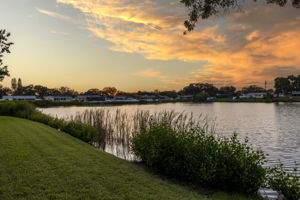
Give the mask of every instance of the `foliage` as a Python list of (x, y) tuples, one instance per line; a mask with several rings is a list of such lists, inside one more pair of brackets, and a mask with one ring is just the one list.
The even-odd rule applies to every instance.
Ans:
[(297, 168), (297, 164), (295, 167), (293, 173), (289, 173), (284, 170), (283, 165), (284, 164), (280, 164), (270, 169), (269, 170), (267, 179), (268, 183), (268, 187), (280, 192), (289, 200), (299, 200), (300, 198), (300, 178), (298, 174), (297, 173), (298, 169)]
[(251, 86), (245, 87), (242, 89), (242, 92), (246, 94), (249, 93), (263, 92), (267, 92), (266, 91), (264, 88), (254, 85), (249, 85)]
[(235, 94), (236, 90), (237, 89), (233, 86), (223, 86), (225, 87), (221, 87), (219, 90), (220, 95), (221, 94), (225, 94), (233, 96)]
[(217, 89), (214, 85), (207, 83), (193, 83), (188, 86), (184, 87), (182, 91), (180, 92), (186, 95), (194, 95), (201, 93), (205, 93), (209, 96), (215, 96), (218, 92), (218, 87)]
[(251, 193), (255, 193), (263, 183), (265, 179), (265, 170), (262, 166), (265, 160), (263, 152), (251, 148), (247, 141), (241, 144), (235, 135), (230, 138), (218, 138), (208, 133), (206, 129), (197, 125), (190, 125), (190, 128), (186, 129), (177, 128), (166, 122), (161, 121), (157, 123), (152, 123), (149, 128), (142, 129), (140, 133), (134, 136), (132, 142), (132, 150), (146, 165), (155, 170), (166, 175), (190, 182), (199, 185), (212, 187), (236, 192)]
[(5, 76), (9, 76), (9, 72), (6, 65), (2, 67), (3, 63), (3, 57), (4, 53), (10, 53), (10, 46), (14, 44), (12, 42), (8, 42), (8, 38), (9, 38), (11, 34), (7, 32), (5, 31), (7, 30), (1, 30), (0, 28), (0, 83), (3, 80)]
[(292, 91), (300, 91), (300, 75), (297, 76), (291, 75), (287, 77), (279, 77), (275, 79), (275, 86), (274, 86), (276, 90), (275, 92), (278, 94), (280, 93), (285, 94), (291, 94)]
[[(189, 19), (184, 22), (184, 24), (187, 29), (187, 31), (192, 31), (195, 27), (197, 22), (200, 18), (202, 19), (206, 19), (213, 15), (215, 15), (219, 13), (223, 10), (229, 10), (227, 9), (237, 8), (241, 7), (241, 3), (243, 3), (246, 1), (232, 0), (209, 0), (211, 1), (205, 0), (181, 0), (180, 2), (184, 4), (189, 10)], [(284, 6), (287, 4), (288, 0), (267, 0), (265, 1), (269, 4), (276, 4), (280, 6)], [(295, 8), (300, 8), (300, 0), (289, 0)], [(258, 0), (252, 0), (255, 2)]]
[(18, 117), (28, 119), (42, 123), (50, 126), (56, 129), (59, 129), (75, 137), (84, 141), (85, 142), (93, 142), (98, 133), (96, 129), (88, 125), (75, 121), (66, 121), (62, 119), (54, 118), (47, 115), (43, 114), (37, 110), (35, 108), (33, 105), (27, 102), (6, 102), (0, 104), (0, 115)]
[(194, 96), (194, 101), (197, 102), (204, 102), (208, 100), (206, 99), (210, 96), (205, 92), (201, 92), (203, 93), (199, 93)]

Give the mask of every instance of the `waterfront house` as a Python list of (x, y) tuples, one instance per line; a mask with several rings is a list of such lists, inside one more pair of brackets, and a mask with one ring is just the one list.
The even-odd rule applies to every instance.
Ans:
[(65, 102), (75, 101), (74, 100), (71, 96), (45, 96), (44, 99), (50, 101)]
[(155, 96), (145, 95), (141, 96), (139, 96), (139, 100), (142, 101), (151, 102), (155, 101)]
[(164, 101), (172, 101), (175, 99), (167, 96), (160, 95), (159, 98), (159, 100)]
[(76, 99), (77, 101), (84, 102), (102, 102), (106, 101), (106, 97), (101, 95), (79, 95), (81, 96), (77, 96)]
[(232, 99), (232, 95), (228, 94), (216, 94), (216, 98), (219, 99)]
[(246, 98), (249, 98), (262, 99), (268, 94), (263, 92), (259, 92), (257, 93), (250, 93), (246, 94)]
[(176, 100), (192, 100), (193, 99), (193, 95), (181, 95), (183, 96), (179, 95), (181, 96), (177, 96)]
[(275, 98), (285, 98), (287, 96), (281, 93), (278, 94), (274, 93), (273, 96)]
[(37, 97), (35, 96), (3, 96), (2, 99), (4, 101), (11, 101), (18, 100), (16, 101), (21, 100), (19, 101), (24, 100), (30, 101), (37, 100)]
[(293, 91), (292, 93), (292, 97), (296, 97), (300, 98), (300, 91)]
[(135, 103), (139, 102), (139, 100), (129, 97), (121, 95), (117, 96), (116, 96), (110, 101), (115, 102), (126, 102), (130, 103), (128, 102)]

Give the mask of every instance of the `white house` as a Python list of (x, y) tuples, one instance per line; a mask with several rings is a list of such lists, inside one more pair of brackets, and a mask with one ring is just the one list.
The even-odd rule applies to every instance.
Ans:
[(54, 101), (65, 102), (69, 102), (74, 100), (72, 97), (68, 96), (45, 96), (44, 98), (45, 100)]
[(110, 101), (115, 102), (129, 102), (136, 103), (140, 101), (138, 100), (130, 97), (124, 96), (119, 95), (121, 96), (116, 96)]
[(246, 94), (246, 98), (249, 98), (262, 99), (266, 96), (266, 93), (260, 92), (262, 93), (250, 93)]
[(7, 101), (22, 100), (26, 100), (28, 101), (33, 100), (37, 100), (37, 97), (35, 96), (3, 96), (2, 99), (3, 101)]

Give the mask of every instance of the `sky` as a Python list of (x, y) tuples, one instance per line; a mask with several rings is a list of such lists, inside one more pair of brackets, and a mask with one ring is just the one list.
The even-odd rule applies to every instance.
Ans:
[(122, 91), (155, 90), (178, 90), (191, 83), (200, 82), (206, 82), (214, 84), (219, 87), (227, 85), (234, 85), (239, 88), (255, 84), (263, 87), (266, 79), (269, 88), (273, 87), (274, 77), (300, 74), (300, 9), (293, 8), (289, 5), (283, 8), (273, 5), (266, 5), (262, 0), (257, 3), (248, 2), (238, 10), (228, 11), (205, 20), (200, 20), (193, 32), (183, 35), (184, 29), (183, 22), (187, 18), (188, 10), (177, 0), (0, 0), (0, 29), (5, 29), (12, 33), (10, 40), (15, 43), (11, 49), (12, 53), (5, 56), (4, 62), (8, 64), (11, 76), (6, 78), (2, 84), (9, 87), (11, 78), (21, 78), (24, 84), (44, 85), (52, 88), (56, 87), (65, 86), (81, 91), (93, 88), (103, 88), (107, 86), (113, 86)]

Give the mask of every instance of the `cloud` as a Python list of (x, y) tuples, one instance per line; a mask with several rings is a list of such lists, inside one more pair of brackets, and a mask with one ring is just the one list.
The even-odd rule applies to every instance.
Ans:
[(50, 33), (52, 34), (59, 35), (63, 35), (66, 36), (70, 34), (66, 32), (54, 31), (56, 30), (51, 30)]
[(155, 70), (151, 69), (145, 69), (145, 70), (134, 73), (134, 75), (142, 77), (150, 78), (154, 78), (159, 80), (164, 83), (168, 84), (177, 85), (182, 85), (182, 81), (179, 81), (180, 78), (178, 77), (172, 77), (163, 75), (159, 72)]
[(47, 15), (51, 17), (58, 18), (64, 20), (69, 20), (72, 19), (68, 16), (63, 15), (58, 13), (46, 10), (38, 8), (36, 8), (37, 11), (42, 14)]
[[(138, 74), (148, 77), (155, 77), (163, 81), (167, 81), (176, 83), (181, 82), (191, 82), (206, 81), (221, 85), (228, 84), (237, 84), (241, 86), (251, 83), (263, 83), (265, 79), (272, 80), (277, 73), (273, 73), (277, 66), (291, 73), (296, 72), (300, 69), (300, 40), (299, 36), (300, 30), (299, 10), (288, 6), (283, 8), (273, 5), (267, 5), (260, 3), (250, 3), (245, 6), (242, 12), (233, 12), (218, 18), (214, 17), (208, 20), (199, 22), (196, 30), (185, 36), (181, 33), (185, 30), (183, 22), (187, 16), (185, 8), (180, 3), (173, 0), (96, 0), (57, 0), (58, 3), (70, 5), (79, 10), (85, 15), (85, 27), (97, 37), (107, 40), (112, 43), (111, 50), (132, 53), (139, 53), (148, 59), (171, 60), (175, 59), (187, 62), (207, 62), (205, 66), (199, 64), (199, 69), (193, 72), (189, 78), (181, 79), (175, 79), (163, 76), (157, 71), (146, 70)], [(294, 70), (290, 71), (292, 65)], [(47, 13), (51, 16), (57, 16)]]

